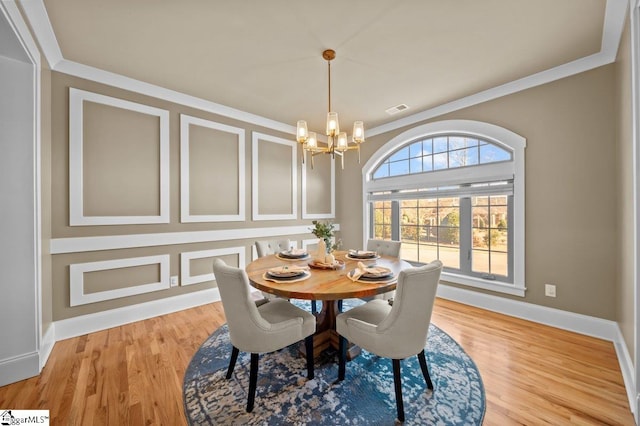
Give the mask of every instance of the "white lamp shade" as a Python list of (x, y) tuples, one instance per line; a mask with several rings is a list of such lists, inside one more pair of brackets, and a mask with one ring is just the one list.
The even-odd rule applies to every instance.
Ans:
[(338, 136), (336, 150), (341, 151), (343, 151), (347, 149), (348, 143), (347, 136), (346, 132), (340, 132)]
[(353, 129), (353, 133), (352, 137), (354, 142), (359, 143), (363, 142), (364, 140), (364, 126), (363, 121), (355, 121), (354, 124)]
[(309, 132), (307, 142), (306, 144), (307, 148), (312, 149), (317, 148), (317, 136), (315, 132)]
[(300, 119), (297, 123), (297, 141), (301, 143), (303, 143), (307, 140), (309, 136), (306, 121)]
[(340, 132), (339, 127), (338, 114), (335, 112), (330, 112), (327, 114), (326, 135), (329, 136), (334, 136), (336, 135)]

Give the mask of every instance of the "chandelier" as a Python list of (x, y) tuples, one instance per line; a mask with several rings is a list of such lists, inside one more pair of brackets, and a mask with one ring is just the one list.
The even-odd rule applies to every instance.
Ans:
[(358, 161), (360, 164), (360, 144), (364, 142), (364, 126), (363, 121), (354, 121), (353, 128), (352, 141), (354, 145), (349, 144), (348, 137), (346, 132), (340, 132), (338, 114), (331, 109), (331, 62), (335, 57), (335, 50), (327, 49), (322, 53), (322, 57), (327, 61), (328, 69), (328, 111), (326, 125), (327, 146), (319, 146), (316, 133), (308, 131), (306, 120), (299, 120), (297, 123), (297, 141), (303, 146), (303, 155), (302, 160), (304, 164), (307, 151), (311, 156), (311, 164), (313, 169), (313, 158), (319, 154), (330, 154), (334, 160), (336, 155), (341, 156), (342, 169), (344, 169), (344, 152), (351, 150), (358, 150)]

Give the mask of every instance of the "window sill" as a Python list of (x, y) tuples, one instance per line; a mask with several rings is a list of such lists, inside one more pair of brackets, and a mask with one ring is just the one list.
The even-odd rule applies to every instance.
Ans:
[(441, 275), (441, 281), (453, 283), (501, 293), (524, 297), (526, 289), (524, 285), (520, 286), (513, 284), (504, 283), (496, 281), (492, 281), (443, 271)]

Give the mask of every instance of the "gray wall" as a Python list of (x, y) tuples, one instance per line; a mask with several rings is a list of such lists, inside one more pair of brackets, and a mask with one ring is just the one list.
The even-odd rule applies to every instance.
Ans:
[[(487, 122), (509, 129), (526, 138), (526, 198), (525, 202), (526, 234), (526, 294), (524, 298), (491, 293), (500, 296), (611, 320), (616, 320), (617, 264), (617, 194), (614, 188), (618, 184), (614, 100), (615, 77), (614, 66), (610, 65), (428, 120), (466, 119)], [(361, 169), (351, 157), (345, 170), (338, 174), (338, 217), (346, 246), (356, 247), (362, 244), (362, 198)], [(363, 146), (362, 159), (363, 165), (377, 149), (408, 127), (370, 138)], [(557, 298), (544, 297), (544, 283), (557, 284)]]

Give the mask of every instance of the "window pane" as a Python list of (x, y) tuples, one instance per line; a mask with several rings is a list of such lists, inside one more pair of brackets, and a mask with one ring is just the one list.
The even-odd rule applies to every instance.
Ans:
[(422, 170), (423, 157), (420, 157), (416, 158), (412, 158), (410, 161), (410, 172), (411, 174), (416, 173), (420, 173), (424, 170)]
[(381, 178), (389, 176), (389, 172), (388, 163), (384, 163), (380, 165), (378, 169), (374, 172), (373, 177), (375, 179)]
[(402, 260), (415, 261), (420, 261), (418, 255), (418, 245), (414, 243), (403, 242), (401, 248), (400, 256)]
[(435, 154), (433, 156), (433, 164), (434, 162), (433, 169), (436, 170), (447, 169), (448, 167), (448, 155), (445, 151), (445, 153)]
[(472, 197), (472, 271), (479, 273), (500, 276), (508, 276), (508, 204), (508, 197), (503, 195), (496, 196)]
[(447, 246), (439, 245), (439, 258), (443, 263), (445, 267), (456, 269), (460, 269), (460, 251), (459, 246)]
[(419, 228), (414, 225), (410, 225), (402, 224), (401, 227), (401, 240), (403, 243), (407, 242), (417, 244), (419, 237)]
[(420, 199), (419, 202), (419, 206), (422, 207), (436, 208), (438, 204), (437, 203), (437, 199), (432, 198), (429, 198), (425, 199)]
[(448, 149), (447, 137), (439, 137), (433, 139), (433, 153), (439, 153), (446, 152)]
[(507, 276), (508, 274), (508, 258), (507, 253), (503, 252), (494, 252), (492, 251), (490, 255), (491, 273), (496, 275)]
[(470, 147), (465, 150), (465, 164), (463, 165), (468, 166), (475, 165), (479, 164), (479, 154), (478, 147)]
[(476, 147), (452, 151), (449, 154), (449, 167), (451, 168), (469, 166), (478, 164), (478, 152)]
[(393, 176), (404, 175), (409, 173), (409, 164), (408, 160), (403, 160), (405, 161), (400, 161), (392, 162), (389, 164), (390, 170), (390, 175)]
[(437, 245), (420, 245), (419, 257), (418, 261), (425, 263), (428, 263), (434, 260), (438, 259), (438, 249)]
[(462, 137), (452, 136), (453, 137), (449, 137), (449, 145), (448, 149), (451, 150), (456, 150), (467, 147), (466, 146), (466, 138)]
[(482, 164), (500, 161), (505, 161), (511, 159), (511, 154), (507, 151), (494, 145), (490, 144), (480, 145), (480, 163)]
[(432, 155), (428, 155), (428, 156), (423, 157), (422, 165), (423, 169), (423, 171), (432, 171), (433, 169), (433, 157)]
[(411, 158), (418, 157), (423, 155), (423, 150), (422, 141), (421, 141), (411, 144), (410, 147), (410, 156)]
[(491, 205), (494, 206), (502, 205), (505, 206), (507, 205), (507, 196), (492, 196), (490, 200)]
[(428, 155), (433, 153), (433, 139), (427, 139), (423, 141), (423, 155)]
[(490, 274), (489, 261), (489, 252), (485, 250), (474, 250), (472, 257), (472, 270), (476, 272)]
[(392, 155), (391, 154), (390, 161), (392, 162), (394, 161), (405, 160), (409, 158), (409, 147), (404, 147)]

